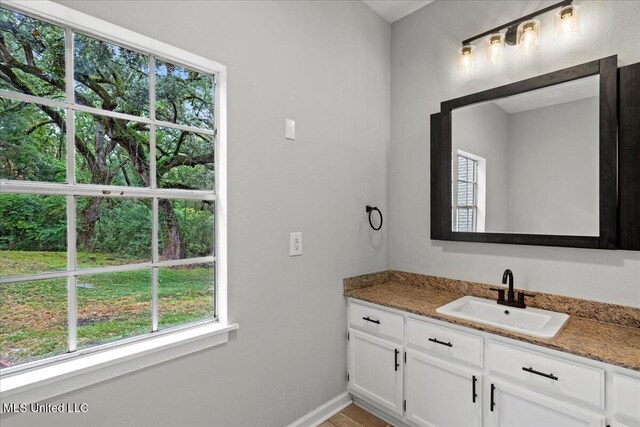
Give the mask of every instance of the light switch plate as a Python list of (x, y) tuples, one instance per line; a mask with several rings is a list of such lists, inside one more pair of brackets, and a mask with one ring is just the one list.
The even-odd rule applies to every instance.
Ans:
[(285, 138), (291, 140), (295, 140), (295, 120), (286, 117), (285, 122)]
[(302, 232), (291, 232), (290, 235), (290, 256), (298, 256), (302, 255)]

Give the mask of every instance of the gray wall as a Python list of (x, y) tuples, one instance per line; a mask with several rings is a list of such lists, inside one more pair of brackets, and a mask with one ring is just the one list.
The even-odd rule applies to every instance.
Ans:
[[(509, 115), (493, 102), (475, 105), (468, 108), (455, 109), (452, 113), (452, 152), (454, 160), (458, 149), (482, 157), (486, 160), (485, 168), (486, 180), (485, 231), (490, 232), (504, 232), (508, 230), (508, 119)], [(455, 200), (456, 189), (453, 190)]]
[[(389, 146), (390, 26), (361, 2), (189, 2), (170, 1), (64, 2), (73, 8), (228, 65), (229, 319), (241, 325), (228, 344), (81, 390), (51, 401), (88, 402), (90, 411), (84, 415), (3, 415), (2, 427), (23, 426), (201, 426), (224, 427), (285, 426), (346, 390), (346, 304), (342, 294), (342, 277), (387, 269), (387, 162)], [(369, 231), (364, 205), (378, 205), (386, 217), (382, 233)], [(303, 256), (288, 257), (289, 231), (303, 231)], [(297, 123), (296, 142), (284, 141), (284, 117), (293, 117)]]
[(509, 143), (508, 148), (508, 215), (509, 231), (514, 232), (544, 234), (599, 235), (599, 98), (592, 97), (586, 99), (510, 114), (508, 122)]
[(498, 283), (505, 268), (511, 268), (515, 272), (516, 285), (525, 288), (640, 307), (640, 252), (610, 251), (430, 241), (429, 196), (429, 115), (440, 110), (439, 102), (617, 53), (622, 65), (640, 61), (640, 33), (636, 30), (640, 22), (640, 1), (582, 1), (581, 35), (572, 43), (553, 43), (553, 15), (542, 16), (543, 32), (539, 50), (528, 56), (516, 54), (515, 49), (507, 48), (503, 65), (495, 68), (484, 65), (480, 56), (476, 72), (470, 76), (457, 72), (457, 51), (461, 40), (539, 9), (554, 2), (538, 1), (459, 1), (449, 0), (435, 2), (392, 24), (391, 147), (389, 170), (389, 221), (390, 225), (389, 262), (391, 268), (454, 278)]

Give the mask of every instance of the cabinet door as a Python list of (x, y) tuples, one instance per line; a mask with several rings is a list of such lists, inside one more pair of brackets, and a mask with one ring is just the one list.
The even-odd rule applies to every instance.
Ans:
[(402, 380), (403, 376), (402, 347), (390, 342), (356, 330), (350, 329), (348, 370), (349, 368), (349, 391), (358, 396), (369, 400), (392, 412), (401, 416), (403, 412), (402, 403)]
[(605, 417), (601, 415), (578, 408), (566, 403), (523, 389), (506, 385), (492, 381), (489, 385), (489, 397), (487, 406), (489, 411), (489, 424), (501, 427), (598, 427), (604, 426)]
[(612, 388), (613, 400), (614, 415), (624, 417), (636, 422), (640, 425), (640, 378), (625, 375), (618, 373), (613, 374), (613, 384)]
[(428, 427), (457, 427), (461, 426), (472, 427), (481, 425), (481, 411), (482, 405), (480, 396), (482, 387), (480, 375), (474, 372), (447, 363), (408, 349), (407, 354), (406, 379), (406, 415), (409, 420), (418, 425)]

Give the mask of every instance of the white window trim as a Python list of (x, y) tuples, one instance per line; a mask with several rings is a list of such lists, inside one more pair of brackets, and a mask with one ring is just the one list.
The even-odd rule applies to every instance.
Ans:
[(4, 377), (0, 381), (0, 399), (5, 403), (30, 403), (47, 399), (163, 362), (227, 342), (229, 332), (238, 329), (238, 324), (226, 325), (215, 323), (208, 323), (155, 337), (73, 358)]
[[(228, 324), (227, 301), (227, 182), (226, 176), (227, 138), (226, 66), (72, 9), (47, 0), (0, 0), (2, 5), (63, 27), (71, 27), (85, 34), (123, 46), (149, 55), (156, 56), (201, 72), (216, 75), (215, 108), (215, 122), (217, 126), (215, 153), (216, 162), (215, 177), (216, 220), (215, 225), (216, 247), (216, 313), (218, 321), (199, 324), (168, 333), (90, 353), (42, 366), (2, 376), (0, 380), (0, 398), (4, 401), (10, 397), (20, 396), (32, 402), (64, 393), (121, 375), (205, 348), (222, 344), (228, 340), (228, 333), (238, 328), (237, 324)], [(56, 184), (51, 184), (52, 194), (56, 194)], [(139, 191), (128, 188), (129, 193)]]

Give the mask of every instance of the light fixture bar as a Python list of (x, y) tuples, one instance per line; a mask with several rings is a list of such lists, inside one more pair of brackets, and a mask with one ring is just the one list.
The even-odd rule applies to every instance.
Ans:
[(499, 32), (502, 30), (532, 19), (533, 18), (540, 15), (553, 10), (559, 8), (573, 4), (573, 0), (565, 0), (560, 2), (542, 9), (540, 10), (507, 23), (467, 39), (462, 42), (463, 46), (470, 44), (471, 42), (489, 35)]

